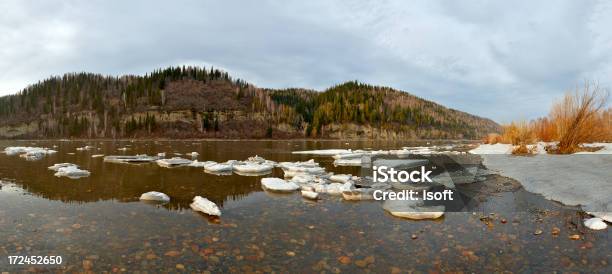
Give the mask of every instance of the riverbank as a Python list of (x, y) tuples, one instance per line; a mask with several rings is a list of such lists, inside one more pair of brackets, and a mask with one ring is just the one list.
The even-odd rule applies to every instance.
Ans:
[(481, 155), (484, 165), (500, 174), (517, 180), (529, 191), (540, 194), (548, 199), (560, 202), (567, 205), (581, 205), (584, 211), (612, 223), (612, 185), (610, 181), (610, 168), (612, 168), (612, 144), (608, 143), (586, 144), (590, 147), (601, 147), (595, 152), (583, 152), (567, 155), (548, 154), (543, 150), (544, 144), (536, 144), (537, 150), (535, 155), (523, 156), (511, 155), (512, 146), (503, 144), (489, 145), (481, 145), (469, 152)]

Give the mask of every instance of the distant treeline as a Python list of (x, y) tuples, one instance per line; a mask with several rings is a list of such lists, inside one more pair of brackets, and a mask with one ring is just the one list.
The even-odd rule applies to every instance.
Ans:
[(143, 76), (132, 75), (116, 77), (87, 73), (73, 73), (47, 79), (32, 85), (14, 95), (0, 97), (0, 136), (15, 138), (57, 138), (80, 137), (98, 138), (149, 137), (194, 137), (239, 138), (332, 137), (339, 133), (361, 138), (375, 138), (393, 133), (404, 138), (477, 138), (488, 132), (499, 130), (499, 126), (493, 121), (441, 106), (437, 104), (391, 88), (373, 86), (353, 81), (338, 85), (321, 92), (303, 89), (266, 89), (256, 87), (244, 81), (230, 77), (227, 72), (211, 68), (181, 66), (157, 70)]

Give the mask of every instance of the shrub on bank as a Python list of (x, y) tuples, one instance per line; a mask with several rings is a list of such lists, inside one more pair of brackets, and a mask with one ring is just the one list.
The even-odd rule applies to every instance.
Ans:
[(550, 142), (558, 140), (557, 146), (550, 146), (547, 150), (552, 153), (567, 154), (587, 149), (580, 144), (596, 142), (612, 142), (612, 108), (606, 109), (607, 101), (609, 96), (608, 92), (604, 91), (595, 83), (586, 82), (582, 89), (578, 88), (572, 93), (568, 92), (562, 100), (554, 104), (548, 117), (539, 118), (530, 122), (522, 121), (512, 123), (503, 127), (502, 135), (490, 134), (484, 138), (485, 143), (491, 144), (502, 143), (515, 145), (512, 154), (531, 154), (535, 152), (535, 146), (528, 146), (538, 141)]

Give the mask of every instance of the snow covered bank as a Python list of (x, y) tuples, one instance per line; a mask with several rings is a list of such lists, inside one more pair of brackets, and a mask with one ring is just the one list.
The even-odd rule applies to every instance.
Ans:
[(498, 145), (483, 145), (469, 152), (482, 155), (484, 166), (504, 176), (512, 178), (520, 182), (527, 191), (540, 194), (548, 199), (558, 201), (567, 205), (580, 205), (585, 211), (612, 223), (612, 183), (610, 173), (612, 166), (612, 154), (604, 153), (610, 148), (610, 144), (598, 144), (606, 148), (596, 152), (567, 155), (559, 155), (539, 154), (531, 156), (520, 156), (508, 155), (507, 149), (512, 146), (496, 144)]
[[(469, 151), (472, 154), (512, 154), (514, 146), (510, 144), (481, 144), (476, 148)], [(591, 143), (589, 144), (585, 144), (582, 146), (592, 148), (597, 147), (602, 149), (592, 152), (587, 151), (574, 153), (577, 154), (612, 154), (612, 143)], [(557, 142), (538, 142), (538, 143), (531, 145), (526, 146), (530, 149), (534, 150), (534, 154), (547, 154), (545, 148), (548, 146), (556, 146)]]

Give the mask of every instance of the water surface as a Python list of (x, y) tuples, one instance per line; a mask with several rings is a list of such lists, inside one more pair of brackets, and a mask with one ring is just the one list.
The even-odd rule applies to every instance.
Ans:
[[(198, 160), (224, 161), (258, 155), (274, 161), (301, 161), (313, 158), (307, 155), (293, 155), (290, 151), (331, 148), (397, 149), (413, 143), (314, 141), (44, 141), (1, 141), (0, 146), (57, 146), (58, 153), (34, 162), (0, 153), (0, 176), (3, 180), (0, 192), (0, 270), (125, 271), (145, 270), (168, 272), (182, 271), (241, 272), (370, 272), (451, 271), (464, 270), (478, 272), (509, 270), (515, 272), (550, 272), (554, 270), (611, 273), (610, 230), (592, 231), (582, 227), (583, 213), (524, 191), (516, 182), (494, 175), (485, 181), (467, 186), (462, 190), (478, 202), (472, 213), (450, 212), (436, 221), (413, 221), (396, 218), (386, 213), (377, 201), (348, 202), (339, 197), (326, 195), (318, 202), (305, 201), (298, 193), (279, 195), (262, 191), (259, 177), (210, 175), (199, 168), (184, 167), (169, 169), (152, 164), (133, 165), (104, 163), (102, 158), (91, 158), (93, 154), (115, 155), (144, 153), (148, 155), (199, 152)], [(64, 263), (57, 267), (8, 265), (7, 255), (62, 255)], [(46, 167), (63, 162), (74, 163), (92, 172), (90, 177), (78, 179), (58, 178)], [(212, 218), (188, 209), (191, 199), (197, 195), (207, 197), (222, 207), (222, 218)], [(167, 206), (152, 205), (137, 201), (140, 194), (153, 190), (165, 192), (173, 199)], [(360, 167), (334, 167), (332, 157), (313, 157), (330, 172), (363, 175)], [(75, 149), (86, 145), (95, 146), (89, 152)], [(282, 177), (282, 171), (276, 168), (270, 176)], [(570, 240), (569, 235), (580, 234), (581, 240)], [(561, 230), (556, 236), (551, 232), (555, 228)], [(542, 230), (542, 234), (534, 235), (535, 230)], [(128, 147), (124, 153), (116, 149)]]

